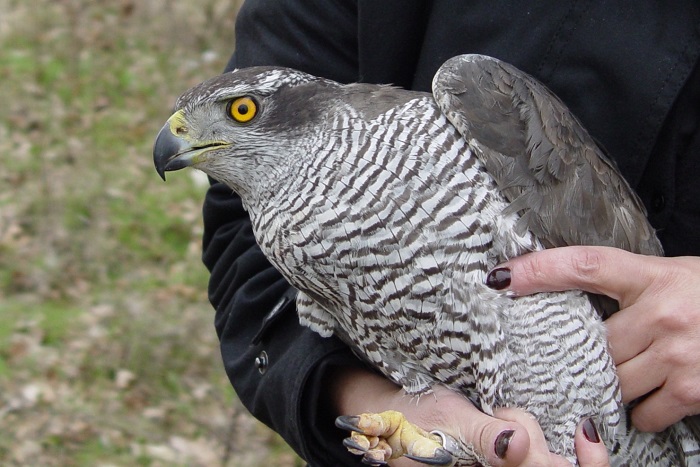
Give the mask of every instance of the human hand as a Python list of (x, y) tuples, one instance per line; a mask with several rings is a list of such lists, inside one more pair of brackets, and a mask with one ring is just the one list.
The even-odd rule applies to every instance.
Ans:
[[(337, 371), (333, 378), (334, 383), (331, 389), (338, 414), (358, 414), (368, 412), (378, 413), (387, 410), (396, 410), (402, 412), (410, 422), (425, 428), (456, 434), (463, 440), (472, 443), (484, 456), (492, 466), (570, 466), (566, 459), (549, 452), (543, 433), (535, 419), (525, 411), (514, 409), (498, 409), (494, 417), (490, 417), (474, 407), (466, 398), (442, 386), (433, 387), (433, 394), (423, 396), (418, 399), (405, 394), (403, 390), (383, 377), (363, 369), (343, 369)], [(577, 429), (575, 442), (579, 463), (582, 467), (600, 467), (609, 465), (608, 454), (592, 423), (584, 421)], [(404, 457), (390, 461), (391, 467), (417, 467), (422, 465)]]
[(700, 340), (700, 271), (700, 258), (692, 257), (667, 258), (638, 255), (610, 247), (561, 247), (525, 255), (498, 266), (488, 275), (487, 284), (499, 290), (507, 290), (516, 295), (524, 295), (537, 292), (579, 289), (612, 297), (620, 302), (620, 311), (606, 321), (611, 354), (616, 364), (624, 402), (628, 402), (647, 395), (632, 411), (632, 422), (639, 429), (645, 431), (660, 431), (687, 416), (700, 413)]
[[(539, 466), (562, 467), (571, 465), (566, 459), (548, 451), (548, 447), (542, 430), (534, 417), (524, 410), (510, 409), (497, 409), (494, 414), (498, 419), (514, 421), (520, 424), (526, 429), (530, 440), (527, 455), (518, 465), (525, 466)], [(590, 419), (585, 419), (578, 425), (575, 436), (575, 448), (579, 467), (610, 467), (608, 450), (602, 442), (595, 426)]]

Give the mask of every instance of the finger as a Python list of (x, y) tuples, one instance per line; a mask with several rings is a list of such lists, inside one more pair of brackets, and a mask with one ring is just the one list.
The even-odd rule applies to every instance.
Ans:
[(516, 422), (524, 427), (528, 432), (530, 440), (530, 446), (533, 447), (537, 445), (546, 445), (546, 440), (540, 426), (534, 416), (524, 410), (512, 408), (499, 408), (494, 411), (494, 416), (500, 419)]
[[(632, 254), (623, 250), (609, 247), (591, 247), (574, 246), (568, 247), (554, 248), (532, 253), (510, 260), (491, 271), (487, 277), (487, 285), (500, 290), (508, 290), (516, 295), (524, 295), (539, 292), (578, 289), (609, 296), (618, 300), (625, 296), (632, 296), (632, 301), (642, 293), (651, 282), (653, 277), (649, 261), (654, 261), (658, 258)], [(502, 271), (500, 277), (494, 272), (498, 270)], [(504, 268), (509, 270), (509, 279), (507, 273)]]
[(563, 457), (555, 455), (550, 452), (546, 439), (543, 432), (536, 419), (530, 414), (523, 410), (511, 408), (499, 408), (493, 414), (500, 419), (516, 422), (524, 428), (529, 438), (529, 448), (526, 456), (518, 465), (543, 465), (557, 467), (570, 465)]
[(615, 363), (618, 367), (622, 364), (636, 357), (647, 349), (652, 343), (654, 339), (654, 330), (656, 329), (649, 321), (651, 318), (651, 314), (646, 312), (640, 306), (632, 305), (627, 308), (623, 309), (609, 317), (604, 323), (606, 327), (610, 353)]
[(670, 392), (664, 386), (651, 394), (632, 410), (632, 424), (641, 431), (658, 432), (679, 421), (687, 416), (697, 412), (697, 410), (684, 404), (666, 392)]
[(601, 440), (597, 430), (591, 419), (585, 419), (577, 428), (575, 438), (575, 445), (578, 462), (581, 467), (607, 467), (610, 465), (608, 452), (604, 444)]
[(504, 420), (488, 416), (474, 407), (474, 413), (464, 414), (462, 420), (467, 421), (460, 426), (460, 436), (462, 440), (472, 443), (480, 453), (485, 456), (491, 466), (514, 466), (521, 465), (527, 456), (530, 448), (530, 440), (528, 430), (515, 420)]
[(421, 397), (417, 405), (414, 401), (401, 409), (406, 413), (412, 410), (416, 410), (414, 422), (424, 428), (439, 430), (465, 442), (473, 445), (475, 450), (485, 457), (489, 464), (495, 467), (504, 467), (521, 465), (528, 453), (530, 442), (527, 430), (517, 422), (493, 417), (482, 412), (461, 395), (441, 386), (435, 386), (434, 391), (434, 397)]
[(623, 402), (627, 403), (647, 394), (664, 385), (668, 375), (664, 367), (659, 365), (658, 359), (653, 350), (648, 350), (627, 361), (617, 366), (617, 372), (622, 393)]

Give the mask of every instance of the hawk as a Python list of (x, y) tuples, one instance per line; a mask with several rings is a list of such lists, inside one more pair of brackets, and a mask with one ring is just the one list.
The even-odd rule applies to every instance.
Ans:
[[(615, 465), (676, 465), (684, 463), (698, 444), (689, 425), (682, 421), (662, 433), (640, 433), (630, 424), (606, 342), (603, 324), (591, 298), (578, 290), (513, 298), (484, 286), (487, 272), (499, 263), (530, 251), (566, 245), (608, 245), (643, 254), (663, 254), (640, 200), (572, 114), (539, 82), (512, 66), (487, 56), (465, 55), (449, 59), (435, 75), (432, 94), (409, 91), (386, 85), (342, 84), (287, 68), (257, 67), (233, 71), (195, 86), (178, 99), (175, 111), (156, 138), (153, 160), (160, 175), (192, 165), (238, 192), (249, 214), (258, 244), (271, 262), (298, 291), (297, 306), (300, 322), (324, 336), (337, 335), (363, 359), (413, 395), (426, 394), (437, 383), (463, 394), (487, 414), (502, 406), (521, 407), (538, 419), (551, 450), (575, 462), (573, 438), (576, 426), (583, 417), (593, 417)], [(415, 432), (428, 440), (426, 450), (389, 446), (389, 434), (374, 432), (367, 420), (378, 420), (379, 427), (396, 413), (341, 417), (338, 425), (356, 431), (345, 445), (376, 465), (401, 454), (433, 464), (470, 465), (486, 462), (454, 433)], [(384, 442), (370, 444), (371, 436), (384, 434)]]

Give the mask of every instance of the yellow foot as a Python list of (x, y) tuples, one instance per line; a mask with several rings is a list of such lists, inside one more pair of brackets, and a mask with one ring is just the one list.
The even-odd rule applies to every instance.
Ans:
[(404, 456), (427, 465), (452, 466), (456, 460), (443, 446), (444, 440), (440, 435), (428, 432), (407, 421), (402, 413), (395, 411), (388, 411), (380, 413), (367, 413), (356, 416), (341, 416), (336, 419), (336, 427), (352, 431), (351, 437), (345, 439), (344, 444), (350, 452), (363, 456), (363, 463), (371, 465), (383, 465), (389, 460)]

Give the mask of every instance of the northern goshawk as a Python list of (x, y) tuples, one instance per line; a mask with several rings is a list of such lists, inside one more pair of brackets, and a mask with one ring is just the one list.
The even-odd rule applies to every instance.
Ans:
[[(257, 242), (269, 260), (299, 291), (297, 305), (300, 321), (325, 337), (335, 333), (366, 361), (413, 395), (425, 394), (437, 383), (461, 393), (487, 414), (502, 406), (516, 406), (530, 411), (540, 422), (551, 450), (575, 461), (574, 430), (583, 417), (593, 417), (615, 465), (675, 465), (698, 462), (696, 439), (689, 421), (678, 423), (662, 433), (641, 433), (631, 426), (620, 393), (602, 322), (589, 296), (578, 290), (513, 298), (484, 286), (487, 272), (501, 262), (527, 252), (566, 245), (608, 245), (644, 254), (663, 254), (638, 198), (584, 129), (560, 101), (540, 83), (515, 68), (490, 57), (467, 55), (448, 60), (435, 75), (432, 94), (370, 84), (341, 84), (290, 69), (271, 67), (242, 69), (213, 78), (189, 90), (177, 102), (175, 111), (156, 138), (154, 157), (158, 173), (193, 166), (238, 192), (250, 215)], [(447, 433), (445, 442), (452, 455), (446, 457), (439, 436), (430, 451), (407, 454), (428, 461), (469, 465), (485, 461), (454, 433)], [(380, 462), (386, 453), (357, 434), (347, 443), (371, 462)], [(357, 429), (357, 417), (341, 418), (341, 425)], [(400, 446), (390, 456), (402, 454)]]

